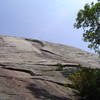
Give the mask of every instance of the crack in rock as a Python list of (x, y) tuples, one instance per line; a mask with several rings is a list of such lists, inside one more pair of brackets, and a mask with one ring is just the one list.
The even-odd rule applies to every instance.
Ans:
[(11, 67), (3, 67), (1, 68), (6, 69), (14, 71), (24, 72), (30, 74), (32, 76), (41, 76), (41, 73), (38, 73), (34, 71), (34, 72), (30, 70), (26, 69), (22, 69)]
[[(80, 64), (74, 63), (61, 63), (61, 65), (66, 66), (76, 67), (80, 66)], [(37, 65), (50, 66), (58, 66), (59, 63), (55, 63), (45, 64), (42, 63), (38, 64), (39, 63), (33, 65)]]

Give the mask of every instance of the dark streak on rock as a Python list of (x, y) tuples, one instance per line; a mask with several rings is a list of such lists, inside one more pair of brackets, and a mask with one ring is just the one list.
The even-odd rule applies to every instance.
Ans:
[(34, 42), (39, 43), (43, 48), (44, 44), (42, 41), (33, 39), (24, 39), (31, 42)]
[[(76, 64), (72, 63), (74, 64), (70, 63), (66, 63), (68, 64), (60, 64), (63, 65), (65, 68), (66, 66), (68, 67), (72, 66), (70, 67), (76, 67), (80, 66), (80, 64)], [(59, 62), (58, 64), (35, 64), (33, 65), (37, 65), (50, 66), (58, 66)]]
[(31, 70), (21, 69), (9, 67), (3, 67), (1, 68), (6, 69), (16, 71), (24, 72), (29, 74), (33, 76), (36, 76), (36, 73), (32, 72)]
[(31, 78), (34, 79), (46, 81), (58, 84), (59, 85), (64, 86), (64, 83), (58, 82), (52, 80), (41, 78), (33, 78), (35, 77)]

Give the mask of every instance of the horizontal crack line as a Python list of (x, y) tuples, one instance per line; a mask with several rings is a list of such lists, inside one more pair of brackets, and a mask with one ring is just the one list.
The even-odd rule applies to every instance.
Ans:
[[(61, 65), (66, 66), (74, 66), (72, 67), (80, 66), (80, 64), (74, 63), (67, 63), (63, 64), (61, 63)], [(33, 65), (37, 65), (50, 66), (58, 66), (60, 63), (56, 64), (44, 64), (40, 63), (42, 64), (35, 64)]]

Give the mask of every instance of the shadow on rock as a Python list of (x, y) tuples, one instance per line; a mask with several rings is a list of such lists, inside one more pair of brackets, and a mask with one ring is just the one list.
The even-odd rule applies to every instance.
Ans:
[[(71, 100), (67, 98), (62, 96), (62, 97), (54, 95), (54, 94), (49, 93), (46, 89), (39, 87), (34, 84), (29, 84), (31, 85), (27, 86), (27, 90), (28, 88), (36, 98), (42, 100)], [(46, 88), (46, 87), (45, 86), (45, 88)]]

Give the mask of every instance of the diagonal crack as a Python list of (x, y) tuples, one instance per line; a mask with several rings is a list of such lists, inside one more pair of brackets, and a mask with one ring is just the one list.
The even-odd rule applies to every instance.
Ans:
[(36, 72), (34, 72), (30, 70), (26, 69), (21, 69), (12, 67), (8, 67), (4, 66), (1, 68), (10, 70), (14, 71), (18, 71), (27, 73), (31, 75), (32, 76), (41, 76), (41, 74)]

